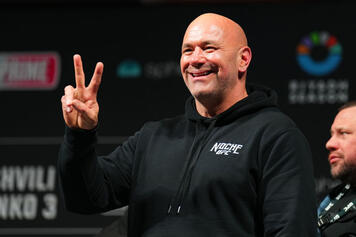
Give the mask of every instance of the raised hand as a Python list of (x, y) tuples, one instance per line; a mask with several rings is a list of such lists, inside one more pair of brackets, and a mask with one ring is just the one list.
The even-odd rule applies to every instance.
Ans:
[(83, 69), (82, 62), (80, 55), (75, 54), (73, 57), (75, 73), (76, 87), (68, 86), (65, 87), (65, 94), (61, 97), (62, 106), (62, 110), (64, 119), (68, 127), (73, 128), (77, 128), (89, 130), (94, 128), (98, 125), (98, 120), (99, 106), (97, 102), (97, 93), (100, 85), (103, 72), (103, 63), (99, 62), (97, 64), (93, 75), (88, 87), (85, 87), (85, 77)]

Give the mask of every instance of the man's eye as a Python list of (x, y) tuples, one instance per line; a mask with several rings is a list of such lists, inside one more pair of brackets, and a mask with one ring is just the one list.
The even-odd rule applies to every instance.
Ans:
[(205, 49), (206, 51), (211, 52), (215, 50), (216, 50), (216, 48), (212, 46), (207, 46)]
[(188, 48), (186, 49), (185, 49), (181, 52), (184, 54), (192, 52), (192, 50)]

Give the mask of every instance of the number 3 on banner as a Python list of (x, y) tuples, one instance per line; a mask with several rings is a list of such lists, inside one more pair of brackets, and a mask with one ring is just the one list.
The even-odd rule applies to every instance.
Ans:
[(54, 194), (45, 194), (43, 198), (45, 206), (42, 210), (42, 215), (44, 219), (52, 219), (56, 218), (57, 214), (57, 196)]

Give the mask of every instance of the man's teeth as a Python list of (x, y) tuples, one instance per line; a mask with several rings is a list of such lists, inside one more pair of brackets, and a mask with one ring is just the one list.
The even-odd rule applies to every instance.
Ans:
[(211, 72), (207, 71), (205, 72), (197, 73), (193, 73), (191, 74), (195, 77), (200, 76), (204, 76), (209, 74)]

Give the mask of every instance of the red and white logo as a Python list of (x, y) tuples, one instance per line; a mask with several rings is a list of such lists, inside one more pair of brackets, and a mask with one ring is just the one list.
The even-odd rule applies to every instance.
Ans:
[(0, 53), (0, 90), (48, 90), (55, 89), (58, 83), (60, 60), (58, 54), (53, 52), (32, 52), (30, 53)]

